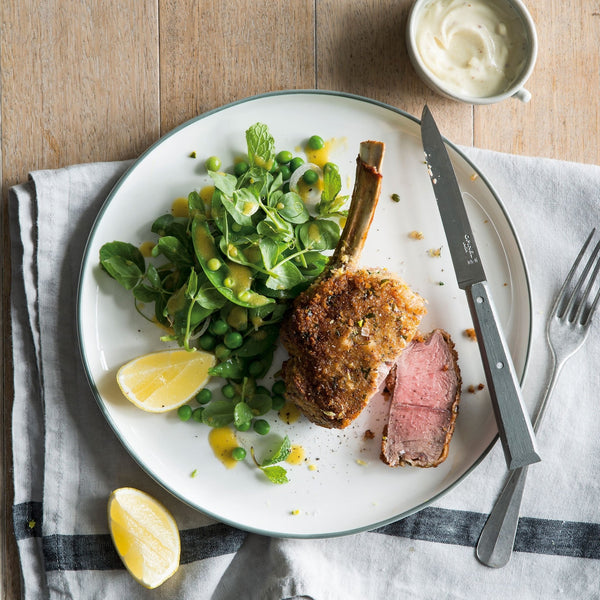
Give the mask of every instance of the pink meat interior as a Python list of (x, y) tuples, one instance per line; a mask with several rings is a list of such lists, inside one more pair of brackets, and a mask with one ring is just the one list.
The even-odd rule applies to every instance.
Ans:
[(395, 379), (388, 387), (392, 393), (388, 425), (386, 446), (384, 453), (390, 464), (398, 464), (403, 461), (424, 466), (432, 466), (440, 458), (449, 439), (448, 434), (452, 427), (459, 379), (452, 350), (440, 331), (436, 330), (426, 341), (413, 342), (403, 351), (396, 364)]

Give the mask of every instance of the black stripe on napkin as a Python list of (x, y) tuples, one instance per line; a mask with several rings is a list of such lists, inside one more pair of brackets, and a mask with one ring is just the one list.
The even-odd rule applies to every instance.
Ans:
[[(94, 535), (56, 535), (44, 536), (42, 542), (46, 571), (67, 570), (110, 570), (124, 567), (115, 549), (109, 534), (96, 534)], [(181, 563), (186, 564), (199, 560), (237, 552), (248, 534), (235, 528), (222, 524), (214, 524), (209, 526), (181, 531)]]
[[(594, 559), (600, 559), (600, 524), (521, 517), (517, 529), (514, 550), (521, 552)], [(475, 547), (488, 515), (479, 513), (429, 507), (409, 517), (374, 530), (377, 533), (424, 541)]]
[(17, 540), (25, 539), (35, 537), (40, 537), (42, 529), (42, 502), (30, 502), (20, 503), (13, 506), (13, 521), (15, 536)]
[[(516, 535), (515, 550), (521, 552), (594, 559), (600, 559), (600, 524), (521, 517)], [(487, 515), (480, 513), (429, 507), (404, 519), (376, 529), (372, 533), (445, 544), (475, 547)], [(96, 570), (119, 569), (123, 567), (108, 534), (89, 535), (51, 535), (42, 537), (42, 546), (47, 570)], [(231, 526), (218, 523), (213, 525), (181, 531), (182, 552), (181, 563), (187, 564), (195, 561), (237, 552), (248, 534)], [(42, 504), (38, 502), (29, 502), (13, 506), (14, 527), (17, 540), (41, 536)]]

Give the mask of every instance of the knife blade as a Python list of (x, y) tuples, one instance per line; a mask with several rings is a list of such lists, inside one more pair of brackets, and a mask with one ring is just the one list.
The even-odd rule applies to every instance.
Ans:
[(428, 170), (448, 244), (459, 287), (465, 291), (472, 318), (507, 466), (510, 470), (540, 461), (532, 425), (524, 404), (519, 383), (508, 347), (499, 322), (482, 263), (467, 215), (462, 195), (447, 149), (429, 108), (424, 106), (421, 123), (421, 134)]

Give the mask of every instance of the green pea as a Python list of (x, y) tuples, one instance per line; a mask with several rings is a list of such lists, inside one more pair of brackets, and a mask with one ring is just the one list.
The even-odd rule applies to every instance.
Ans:
[(217, 341), (216, 341), (215, 337), (209, 334), (203, 334), (198, 341), (199, 345), (202, 349), (206, 351), (210, 351), (214, 349), (216, 345)]
[(279, 152), (276, 156), (276, 161), (281, 164), (286, 164), (290, 162), (292, 160), (293, 156), (291, 152), (289, 151), (284, 150)]
[(218, 271), (221, 266), (221, 261), (216, 258), (212, 258), (207, 261), (207, 266), (210, 271)]
[(250, 290), (242, 290), (238, 295), (238, 299), (243, 302), (250, 302), (251, 299), (253, 294)]
[(230, 277), (226, 277), (223, 282), (225, 286), (226, 287), (230, 289), (234, 287), (235, 283), (235, 281)]
[(206, 160), (205, 165), (207, 170), (213, 171), (217, 171), (220, 169), (221, 165), (221, 161), (218, 157), (214, 156), (211, 156)]
[(283, 396), (279, 395), (274, 395), (272, 398), (272, 409), (277, 411), (281, 410), (284, 406), (286, 402), (285, 398)]
[(244, 161), (240, 161), (235, 164), (234, 169), (234, 173), (236, 177), (239, 177), (243, 175), (248, 171), (249, 167), (248, 163)]
[(243, 447), (237, 447), (232, 450), (232, 458), (237, 461), (241, 461), (245, 459), (246, 455), (246, 451)]
[(257, 419), (254, 423), (254, 430), (260, 435), (264, 435), (268, 434), (270, 430), (270, 426), (268, 422), (266, 420), (262, 419)]
[(240, 232), (242, 228), (242, 226), (236, 222), (237, 223), (233, 223), (231, 227), (234, 232)]
[(199, 407), (195, 409), (194, 409), (192, 413), (192, 419), (196, 422), (201, 423), (203, 420), (203, 415), (204, 409), (203, 407)]
[(318, 174), (314, 170), (310, 169), (310, 170), (305, 171), (302, 176), (302, 178), (304, 182), (310, 185), (315, 183), (317, 182), (319, 178)]
[(196, 396), (196, 401), (200, 404), (206, 404), (210, 402), (212, 398), (212, 394), (211, 390), (207, 388), (203, 388)]
[(178, 408), (177, 412), (178, 416), (181, 421), (187, 421), (191, 418), (192, 414), (192, 408), (188, 405), (183, 405)]
[(237, 332), (228, 332), (224, 337), (224, 343), (227, 348), (231, 349), (235, 349), (240, 347), (243, 343), (243, 338), (241, 334)]
[(272, 390), (273, 394), (277, 395), (281, 395), (285, 394), (286, 389), (285, 382), (282, 380), (278, 380), (273, 383)]
[(231, 384), (225, 384), (221, 389), (222, 393), (226, 398), (231, 399), (235, 396), (235, 389), (233, 385)]
[(209, 329), (213, 334), (221, 336), (225, 334), (229, 329), (228, 325), (225, 321), (221, 319), (217, 319), (211, 323)]
[(317, 135), (314, 135), (309, 138), (308, 143), (308, 147), (313, 150), (317, 150), (322, 149), (325, 145), (324, 139)]
[(323, 166), (323, 171), (326, 172), (338, 172), (339, 170), (338, 166), (334, 163), (328, 162)]
[(253, 377), (258, 377), (262, 372), (264, 368), (264, 364), (259, 360), (258, 361), (254, 361), (249, 365), (248, 369), (248, 373)]
[(230, 354), (231, 352), (232, 351), (223, 344), (218, 344), (215, 349), (214, 351), (215, 355), (218, 360), (223, 360), (227, 358)]
[(284, 181), (288, 180), (290, 178), (291, 174), (291, 170), (289, 166), (285, 165), (281, 165), (279, 169), (280, 172)]
[(239, 423), (235, 426), (237, 430), (241, 432), (245, 432), (249, 430), (251, 426), (251, 421), (246, 421), (248, 422)]
[(255, 393), (259, 394), (263, 394), (270, 395), (270, 394), (269, 390), (265, 387), (263, 386), (256, 386), (255, 391)]
[(289, 166), (289, 167), (292, 173), (293, 172), (303, 164), (304, 164), (304, 160), (300, 157), (295, 157), (290, 161)]

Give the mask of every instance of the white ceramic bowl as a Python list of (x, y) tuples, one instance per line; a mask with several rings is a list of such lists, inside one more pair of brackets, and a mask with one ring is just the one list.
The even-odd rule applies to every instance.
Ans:
[(521, 0), (490, 0), (490, 6), (504, 4), (512, 8), (521, 19), (527, 38), (525, 44), (526, 59), (520, 72), (512, 81), (509, 86), (501, 92), (493, 95), (481, 96), (470, 95), (461, 93), (434, 74), (424, 61), (417, 47), (417, 39), (421, 18), (425, 9), (433, 4), (447, 0), (416, 0), (411, 8), (406, 29), (406, 40), (409, 56), (415, 70), (422, 80), (432, 89), (441, 95), (454, 100), (472, 104), (490, 104), (499, 102), (511, 97), (515, 97), (524, 102), (528, 102), (531, 98), (531, 93), (523, 87), (532, 72), (536, 61), (538, 45), (535, 24), (529, 12)]

